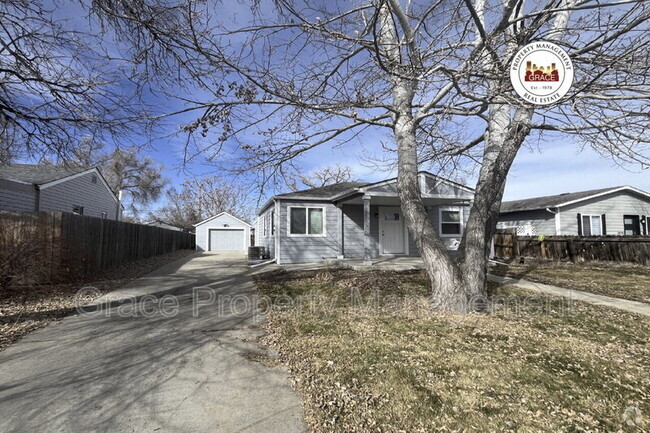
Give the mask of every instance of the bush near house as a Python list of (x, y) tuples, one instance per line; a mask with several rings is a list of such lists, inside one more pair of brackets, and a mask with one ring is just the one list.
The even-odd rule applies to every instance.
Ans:
[(576, 302), (572, 307), (562, 298), (550, 298), (513, 288), (491, 287), (492, 300), (505, 299), (505, 303), (490, 314), (457, 316), (435, 313), (426, 308), (429, 289), (426, 276), (423, 272), (333, 271), (261, 274), (256, 277), (258, 290), (283, 306), (271, 311), (268, 323), (270, 334), (268, 342), (279, 351), (281, 360), (290, 368), (297, 388), (301, 391), (308, 420), (314, 432), (488, 432), (640, 432), (650, 428), (650, 318), (607, 308)]

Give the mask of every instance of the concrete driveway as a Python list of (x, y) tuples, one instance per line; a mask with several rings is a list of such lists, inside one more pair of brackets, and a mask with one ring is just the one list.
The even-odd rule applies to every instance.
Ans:
[(262, 334), (260, 322), (249, 306), (254, 284), (242, 256), (229, 254), (197, 254), (167, 265), (100, 299), (83, 314), (70, 317), (32, 333), (0, 354), (0, 432), (305, 432), (299, 396), (291, 389), (289, 375), (285, 370), (256, 361), (265, 351), (256, 341)]

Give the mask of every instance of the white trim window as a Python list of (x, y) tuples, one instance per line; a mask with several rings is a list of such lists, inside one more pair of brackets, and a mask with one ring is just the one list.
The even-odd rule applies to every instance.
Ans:
[(602, 236), (602, 215), (583, 214), (581, 215), (582, 229), (582, 236)]
[(325, 207), (297, 207), (288, 207), (288, 228), (289, 236), (325, 236)]
[(445, 207), (439, 209), (439, 232), (441, 237), (451, 237), (460, 236), (462, 233), (462, 209), (458, 208), (453, 208)]

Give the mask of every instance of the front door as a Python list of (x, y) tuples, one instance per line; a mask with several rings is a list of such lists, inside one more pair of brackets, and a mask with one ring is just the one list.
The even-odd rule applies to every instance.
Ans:
[(393, 255), (406, 254), (405, 243), (405, 235), (404, 222), (400, 208), (396, 207), (389, 207), (385, 208), (380, 208), (379, 217), (379, 229), (381, 254)]

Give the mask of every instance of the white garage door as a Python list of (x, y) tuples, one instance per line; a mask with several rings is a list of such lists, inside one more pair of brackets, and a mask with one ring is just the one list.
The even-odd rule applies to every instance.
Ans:
[(245, 251), (245, 229), (234, 229), (222, 230), (224, 229), (217, 230), (211, 229), (209, 239), (209, 251)]

